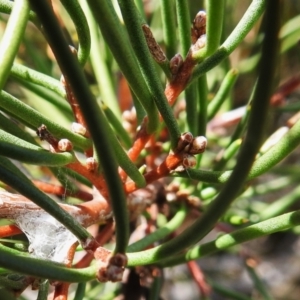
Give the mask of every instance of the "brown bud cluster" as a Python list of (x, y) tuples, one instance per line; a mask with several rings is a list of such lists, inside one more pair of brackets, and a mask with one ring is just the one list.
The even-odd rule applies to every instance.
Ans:
[(124, 271), (128, 261), (126, 255), (121, 253), (117, 253), (113, 255), (107, 250), (101, 247), (98, 247), (94, 253), (95, 258), (97, 262), (98, 269), (97, 273), (97, 277), (98, 281), (103, 282), (111, 281), (112, 282), (117, 282), (122, 280), (123, 274)]
[(206, 45), (206, 35), (201, 35), (203, 36), (200, 36), (196, 42), (192, 45), (190, 49), (191, 49), (192, 52), (195, 52), (199, 50), (204, 48)]
[(185, 155), (182, 162), (182, 166), (186, 169), (195, 167), (197, 162), (195, 156), (187, 154), (185, 154)]
[(206, 34), (206, 12), (204, 11), (199, 11), (196, 16), (194, 20), (192, 25), (191, 32), (192, 43), (195, 44), (200, 37)]
[(73, 146), (71, 142), (67, 139), (61, 139), (59, 140), (54, 137), (48, 130), (46, 126), (47, 125), (42, 124), (37, 130), (36, 132), (38, 136), (42, 141), (44, 140), (48, 142), (49, 144), (50, 151), (54, 153), (61, 152), (69, 152), (73, 150)]
[(207, 139), (203, 136), (199, 136), (195, 138), (194, 138), (188, 150), (188, 153), (191, 154), (199, 154), (204, 152), (206, 148), (207, 143)]
[(69, 152), (73, 150), (73, 146), (71, 142), (67, 139), (62, 139), (58, 141), (58, 146), (57, 144), (58, 151), (63, 152)]
[(185, 149), (187, 147), (193, 142), (193, 136), (190, 132), (186, 132), (181, 135), (178, 142), (176, 151), (179, 152), (183, 151), (186, 152)]
[(207, 143), (207, 139), (203, 136), (199, 136), (194, 138), (192, 134), (190, 132), (186, 132), (181, 135), (178, 142), (176, 152), (183, 152), (187, 154), (193, 155), (202, 153), (205, 151)]
[(207, 143), (207, 139), (203, 136), (199, 136), (194, 138), (192, 134), (190, 132), (186, 132), (181, 135), (178, 142), (177, 147), (175, 151), (177, 153), (183, 153), (183, 157), (182, 164), (174, 170), (180, 172), (186, 170), (186, 169), (195, 167), (197, 162), (195, 157), (194, 155), (202, 153), (205, 151)]
[(190, 53), (194, 53), (202, 49), (206, 46), (206, 13), (203, 11), (199, 11), (196, 16), (193, 22), (191, 30), (191, 35), (192, 45), (190, 49)]
[(178, 53), (173, 57), (171, 58), (170, 63), (170, 70), (173, 76), (175, 76), (178, 72), (183, 63), (183, 59), (181, 55)]

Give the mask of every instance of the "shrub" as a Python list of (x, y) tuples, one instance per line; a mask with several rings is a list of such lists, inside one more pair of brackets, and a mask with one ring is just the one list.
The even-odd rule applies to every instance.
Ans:
[[(287, 163), (276, 166), (300, 144), (298, 114), (284, 126), (273, 118), (298, 110), (298, 105), (285, 100), (299, 85), (299, 76), (286, 76), (290, 68), (280, 69), (279, 58), (287, 64), (293, 62), (298, 33), (295, 12), (283, 12), (279, 1), (253, 0), (242, 14), (234, 5), (241, 6), (239, 2), (207, 0), (203, 8), (199, 3), (167, 0), (146, 3), (142, 1), (78, 0), (54, 2), (43, 0), (0, 0), (1, 23), (6, 25), (0, 45), (0, 178), (2, 185), (0, 211), (1, 222), (0, 231), (0, 281), (7, 299), (17, 298), (29, 285), (38, 290), (38, 300), (47, 299), (50, 284), (54, 299), (67, 299), (69, 294), (76, 299), (110, 299), (120, 295), (127, 299), (160, 299), (165, 268), (181, 264), (187, 264), (203, 295), (209, 297), (212, 290), (235, 299), (247, 299), (247, 295), (220, 286), (213, 281), (199, 279), (200, 269), (194, 260), (257, 238), (293, 228), (300, 224), (300, 212), (289, 209), (298, 199), (299, 189), (295, 184), (298, 178), (293, 165)], [(269, 293), (257, 275), (248, 255), (245, 260), (255, 288), (266, 298)], [(198, 245), (212, 230), (225, 232), (221, 235), (213, 234), (213, 240)], [(275, 190), (285, 191), (278, 199), (271, 198)], [(70, 283), (76, 283), (76, 292), (69, 290)], [(107, 285), (108, 281), (116, 282), (113, 286)], [(285, 23), (280, 30), (281, 18)]]

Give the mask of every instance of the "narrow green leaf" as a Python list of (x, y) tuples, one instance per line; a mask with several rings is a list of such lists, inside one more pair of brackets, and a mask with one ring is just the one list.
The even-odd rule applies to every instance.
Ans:
[(166, 52), (168, 59), (171, 59), (177, 52), (177, 47), (176, 24), (175, 5), (174, 0), (161, 0), (161, 5), (163, 30), (164, 36), (164, 41), (166, 48)]
[(47, 126), (47, 128), (50, 132), (54, 136), (59, 139), (66, 138), (70, 140), (74, 145), (84, 149), (91, 147), (91, 141), (82, 136), (74, 133), (66, 129), (55, 122), (46, 118), (40, 113), (16, 98), (9, 94), (4, 91), (0, 92), (0, 107), (6, 112), (18, 119), (26, 125), (35, 130), (43, 124)]
[(21, 79), (39, 85), (48, 89), (56, 93), (65, 99), (66, 93), (61, 83), (57, 80), (47, 75), (41, 73), (25, 66), (16, 63), (15, 62), (10, 70), (10, 76), (14, 78)]
[(51, 166), (62, 166), (75, 161), (75, 158), (73, 154), (67, 152), (58, 154), (52, 153), (42, 148), (27, 142), (16, 137), (0, 129), (0, 154), (23, 162), (40, 165)]
[(0, 90), (2, 90), (5, 84), (8, 77), (20, 44), (24, 33), (29, 16), (30, 9), (28, 0), (15, 0), (10, 17), (0, 44)]
[(142, 239), (128, 246), (127, 251), (128, 253), (140, 251), (147, 248), (150, 245), (157, 241), (161, 240), (166, 237), (177, 229), (183, 222), (187, 215), (187, 210), (186, 206), (183, 205), (177, 212), (173, 218), (166, 224), (165, 225), (154, 232), (148, 235)]
[(188, 2), (183, 0), (175, 0), (176, 6), (177, 23), (178, 23), (179, 38), (183, 57), (185, 57), (187, 54), (190, 48), (191, 44), (191, 29), (190, 31), (191, 25), (191, 19), (189, 9)]
[(91, 45), (91, 38), (89, 29), (86, 17), (82, 9), (77, 0), (61, 0), (61, 2), (69, 14), (75, 26), (77, 32), (79, 44), (78, 53), (78, 60), (81, 65), (84, 66), (89, 57)]
[(218, 111), (226, 99), (233, 86), (236, 81), (238, 75), (238, 71), (235, 69), (231, 69), (226, 75), (218, 91), (215, 96), (211, 101), (208, 106), (208, 119), (211, 120), (215, 115)]
[(45, 261), (30, 257), (22, 252), (11, 249), (0, 244), (0, 265), (8, 269), (16, 272), (21, 273), (27, 274), (35, 277), (46, 278), (50, 280), (60, 281), (65, 282), (82, 282), (89, 281), (96, 278), (96, 270), (95, 266), (87, 268), (81, 269), (74, 269), (63, 266), (49, 261)]

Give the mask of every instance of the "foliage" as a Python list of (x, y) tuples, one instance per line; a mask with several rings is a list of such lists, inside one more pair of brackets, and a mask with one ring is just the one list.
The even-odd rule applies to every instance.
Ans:
[[(286, 100), (300, 84), (299, 75), (292, 75), (288, 64), (299, 64), (294, 49), (298, 42), (297, 9), (287, 9), (280, 1), (254, 0), (241, 12), (239, 1), (192, 1), (168, 0), (157, 1), (67, 0), (56, 1), (38, 0), (0, 0), (2, 35), (0, 46), (0, 163), (1, 196), (0, 201), (0, 283), (5, 289), (6, 299), (16, 299), (30, 285), (38, 290), (37, 300), (47, 299), (49, 291), (53, 290), (53, 299), (112, 299), (120, 294), (127, 299), (160, 299), (165, 269), (172, 266), (186, 263), (203, 296), (209, 299), (213, 291), (231, 299), (245, 299), (249, 296), (226, 288), (204, 278), (195, 260), (225, 249), (244, 249), (242, 243), (281, 231), (295, 229), (300, 223), (300, 216), (297, 207), (298, 194), (296, 166), (285, 159), (296, 149), (300, 141), (299, 105)], [(269, 292), (255, 271), (252, 258), (245, 257), (246, 267), (256, 289), (265, 300), (270, 298)], [(277, 121), (278, 116), (294, 115), (286, 124)], [(212, 241), (197, 245), (209, 234), (215, 235)], [(272, 196), (278, 190), (283, 191), (281, 197)]]

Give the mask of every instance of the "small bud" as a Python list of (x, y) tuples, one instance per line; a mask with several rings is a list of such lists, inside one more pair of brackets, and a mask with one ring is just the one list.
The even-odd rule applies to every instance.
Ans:
[(196, 42), (191, 46), (191, 49), (192, 53), (198, 51), (206, 46), (206, 35), (201, 35), (203, 36), (200, 36)]
[(188, 152), (190, 154), (199, 154), (204, 152), (206, 148), (207, 143), (207, 139), (203, 136), (199, 136), (195, 138), (194, 138), (190, 148)]
[(183, 59), (181, 55), (177, 53), (170, 61), (170, 70), (173, 76), (177, 74), (179, 70), (183, 63)]
[(186, 169), (192, 168), (196, 166), (197, 162), (196, 158), (192, 155), (187, 154), (183, 159), (182, 164), (182, 166)]
[(192, 168), (196, 166), (197, 162), (196, 158), (192, 155), (188, 154), (184, 154), (183, 161), (182, 159), (182, 164), (175, 168), (174, 171), (177, 172), (182, 172), (186, 170), (187, 169)]
[(193, 22), (193, 27), (192, 25), (191, 34), (192, 42), (194, 45), (201, 36), (206, 34), (206, 13), (203, 11), (199, 11), (196, 16)]
[[(198, 30), (203, 30), (206, 26), (206, 12), (204, 11), (199, 11), (195, 17), (194, 21), (193, 22), (193, 27)], [(206, 33), (204, 32), (201, 35)]]
[(91, 236), (85, 239), (86, 240), (81, 241), (82, 248), (87, 251), (93, 251), (94, 253), (95, 259), (100, 258), (100, 255), (102, 255), (97, 252), (98, 249), (102, 250), (102, 253), (101, 251), (99, 252), (103, 254), (103, 252), (105, 252), (107, 256), (108, 255), (112, 252), (104, 248), (100, 247), (99, 248), (99, 244), (94, 237)]
[(115, 255), (114, 253), (114, 257), (113, 255), (110, 260), (110, 264), (114, 265), (118, 267), (126, 267), (127, 263), (128, 263), (128, 259), (126, 255), (122, 253), (116, 253)]
[(190, 132), (186, 132), (181, 135), (178, 142), (176, 152), (181, 152), (179, 151), (185, 150), (185, 152), (187, 147), (189, 148), (193, 140), (193, 136)]
[(105, 282), (109, 281), (114, 282), (118, 282), (122, 280), (124, 270), (127, 264), (127, 256), (122, 253), (117, 253), (113, 255), (109, 251), (101, 247), (99, 247), (95, 250), (94, 255), (96, 262), (97, 269), (96, 278), (101, 282)]
[(97, 171), (98, 165), (98, 163), (94, 157), (88, 157), (86, 160), (86, 167), (89, 171), (94, 172), (96, 169)]
[(86, 134), (86, 129), (83, 125), (79, 123), (73, 122), (71, 126), (71, 128), (72, 132), (83, 136)]
[(69, 152), (73, 150), (73, 146), (71, 142), (67, 139), (62, 139), (58, 141), (58, 143), (57, 147), (60, 152)]

